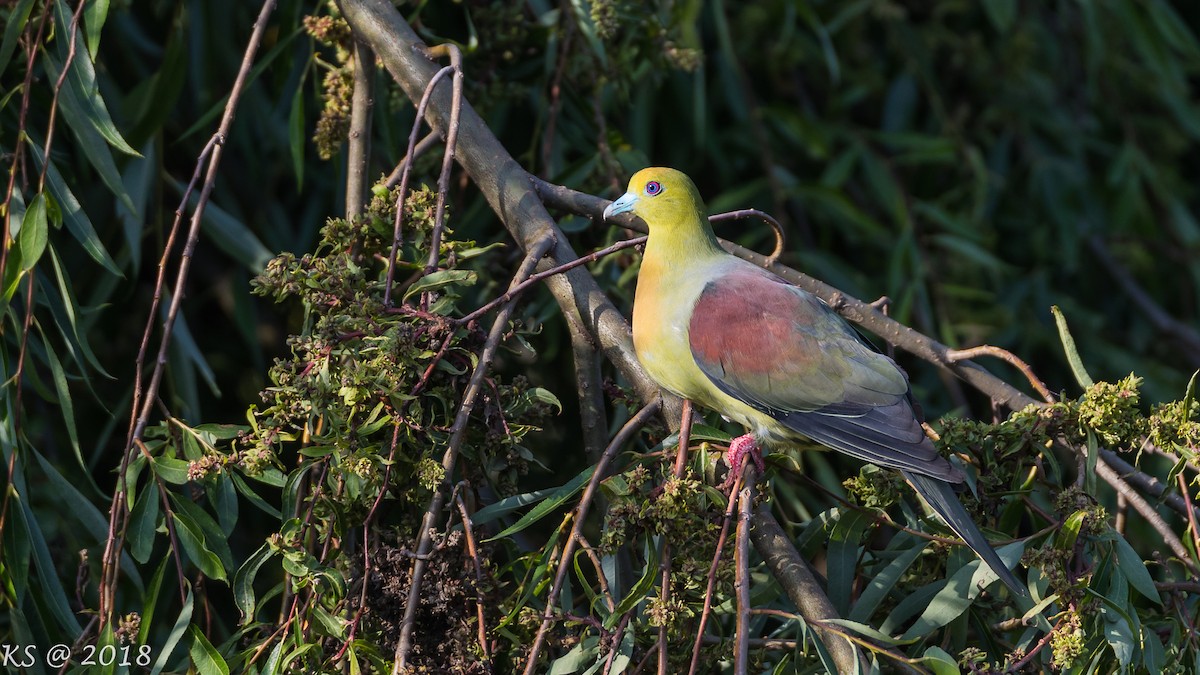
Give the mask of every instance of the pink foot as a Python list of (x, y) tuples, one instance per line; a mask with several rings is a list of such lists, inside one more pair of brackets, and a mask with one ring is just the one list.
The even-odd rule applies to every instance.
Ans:
[(731, 471), (735, 473), (740, 470), (743, 457), (748, 453), (761, 474), (765, 469), (761, 451), (755, 438), (750, 433), (733, 439), (730, 443), (727, 458)]

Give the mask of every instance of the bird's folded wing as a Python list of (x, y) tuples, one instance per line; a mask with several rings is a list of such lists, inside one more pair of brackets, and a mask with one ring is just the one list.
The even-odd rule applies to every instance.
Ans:
[(894, 362), (865, 343), (846, 322), (815, 296), (753, 267), (739, 267), (708, 282), (698, 298), (689, 323), (689, 344), (698, 367), (718, 389), (770, 416), (792, 430), (839, 451), (885, 467), (906, 470), (953, 482), (962, 482), (962, 473), (938, 454), (925, 435), (909, 404), (907, 378)]

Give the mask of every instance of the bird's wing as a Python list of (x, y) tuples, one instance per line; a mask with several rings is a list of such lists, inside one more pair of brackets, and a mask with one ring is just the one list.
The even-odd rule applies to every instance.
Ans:
[(696, 302), (689, 323), (689, 346), (698, 367), (719, 390), (770, 416), (792, 430), (832, 448), (881, 466), (908, 471), (955, 483), (964, 480), (960, 471), (937, 453), (918, 422), (908, 399), (909, 388), (906, 376), (891, 359), (868, 346), (845, 321), (818, 298), (757, 268), (737, 265), (707, 283)]

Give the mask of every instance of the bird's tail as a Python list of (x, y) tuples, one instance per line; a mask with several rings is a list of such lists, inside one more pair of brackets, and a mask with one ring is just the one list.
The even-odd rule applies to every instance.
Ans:
[(967, 512), (955, 493), (951, 484), (941, 480), (907, 471), (902, 473), (923, 498), (959, 537), (997, 574), (1000, 579), (1018, 599), (1023, 600), (1030, 598), (1028, 592), (1007, 567)]

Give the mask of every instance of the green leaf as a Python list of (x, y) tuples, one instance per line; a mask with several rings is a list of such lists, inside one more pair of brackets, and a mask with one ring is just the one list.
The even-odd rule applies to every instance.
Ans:
[[(984, 588), (998, 580), (998, 577), (991, 567), (982, 563), (980, 559), (976, 558), (962, 567), (949, 578), (946, 584), (932, 599), (925, 610), (917, 620), (904, 634), (902, 639), (907, 640), (924, 636), (956, 619), (972, 605)], [(1024, 550), (1026, 542), (1020, 541), (999, 548), (997, 552), (1006, 566), (1010, 567), (1019, 560)]]
[(1060, 309), (1056, 306), (1052, 306), (1051, 309), (1058, 329), (1060, 340), (1072, 371), (1077, 381), (1084, 390), (1089, 389), (1094, 385), (1094, 381), (1087, 372), (1078, 354), (1074, 340), (1069, 330), (1065, 317)]
[[(68, 599), (66, 591), (61, 582), (55, 560), (51, 553), (36, 517), (25, 500), (10, 489), (10, 500), (19, 501), (19, 506), (15, 510), (17, 517), (23, 519), (23, 526), (29, 534), (33, 553), (33, 560), (39, 581), (39, 604), (45, 607), (67, 635), (73, 638), (81, 634), (81, 628)], [(14, 508), (14, 504), (10, 504), (10, 509)]]
[(45, 193), (38, 193), (33, 201), (28, 205), (17, 236), (16, 244), (21, 250), (20, 258), (22, 271), (27, 271), (33, 268), (40, 258), (45, 250), (48, 238), (47, 198)]
[(157, 485), (152, 484), (145, 487), (139, 495), (130, 514), (127, 532), (130, 555), (138, 562), (144, 564), (148, 562), (156, 536), (156, 531), (159, 512), (159, 495), (157, 491)]
[[(303, 184), (305, 161), (305, 152), (307, 137), (305, 126), (305, 84), (309, 70), (307, 65), (297, 84), (295, 93), (292, 100), (288, 123), (289, 137), (289, 144), (298, 191), (302, 189)], [(311, 56), (308, 64), (311, 66)]]
[(193, 638), (189, 652), (192, 663), (200, 675), (229, 675), (229, 668), (225, 660), (204, 635), (199, 626), (194, 624), (189, 627)]
[(101, 36), (110, 8), (110, 0), (89, 0), (85, 5), (83, 16), (84, 27), (87, 35), (87, 49), (91, 59), (95, 60)]
[[(62, 211), (63, 220), (68, 230), (90, 256), (107, 270), (118, 277), (123, 275), (102, 244), (89, 218), (53, 163), (49, 162), (46, 172), (46, 180), (51, 194)], [(31, 154), (38, 169), (42, 169), (42, 149), (28, 136), (27, 141), (32, 150)]]
[[(79, 123), (94, 127), (110, 145), (128, 155), (138, 156), (137, 152), (128, 145), (116, 128), (100, 93), (92, 62), (88, 55), (77, 48), (75, 57), (71, 61), (65, 86), (62, 91), (60, 101), (66, 116), (68, 105), (76, 107), (82, 118)], [(59, 32), (55, 39), (55, 52), (59, 63), (66, 63), (70, 47), (69, 40), (75, 39), (77, 45), (85, 45), (82, 32), (77, 28), (74, 35), (69, 34), (73, 19), (67, 12), (67, 3), (55, 3), (55, 12)], [(68, 115), (69, 126), (75, 126), (77, 122), (71, 123)], [(57, 80), (57, 72), (51, 75)], [(117, 189), (113, 194), (122, 194)], [(48, 58), (47, 63), (54, 61)]]
[(1109, 527), (1108, 534), (1113, 537), (1114, 551), (1119, 568), (1135, 589), (1144, 596), (1161, 605), (1162, 600), (1146, 567), (1145, 563), (1120, 532)]
[(830, 533), (828, 548), (828, 581), (829, 597), (840, 617), (848, 614), (851, 595), (857, 570), (858, 553), (862, 536), (872, 521), (871, 515), (863, 511), (846, 509), (841, 511)]
[(405, 292), (403, 297), (404, 301), (416, 294), (434, 290), (449, 285), (458, 285), (469, 286), (475, 284), (478, 278), (475, 271), (455, 269), (448, 269), (433, 272), (423, 277), (409, 287)]
[(625, 597), (617, 604), (616, 609), (607, 617), (604, 628), (608, 629), (616, 625), (622, 615), (636, 607), (640, 603), (645, 600), (652, 589), (659, 575), (659, 566), (660, 552), (657, 546), (649, 545), (647, 559), (640, 577)]
[(254, 580), (260, 568), (275, 555), (270, 546), (265, 543), (241, 565), (234, 576), (232, 587), (235, 603), (241, 614), (240, 625), (245, 626), (255, 621), (256, 603), (256, 598), (253, 587)]
[[(525, 529), (557, 509), (565, 502), (579, 492), (590, 478), (596, 467), (588, 467), (569, 482), (555, 489), (514, 524), (493, 537), (484, 540), (489, 542), (508, 537)], [(487, 510), (482, 508), (471, 520), (475, 523), (479, 523), (478, 516)]]
[(928, 540), (915, 539), (912, 546), (904, 550), (881, 570), (872, 576), (869, 583), (863, 590), (847, 618), (853, 621), (866, 622), (902, 576), (927, 546)]
[(158, 653), (159, 655), (149, 675), (159, 675), (166, 665), (183, 635), (188, 629), (193, 611), (194, 602), (192, 590), (189, 586), (183, 606), (171, 631), (165, 643)]
[(923, 656), (916, 660), (916, 664), (924, 666), (934, 675), (959, 675), (960, 673), (956, 659), (944, 650), (936, 646), (932, 646), (927, 648)]
[[(2, 41), (0, 45), (0, 72), (7, 72), (9, 62), (16, 47), (18, 38), (24, 30), (29, 19), (34, 0), (19, 0), (6, 18), (6, 23)], [(13, 91), (18, 90), (14, 87)]]
[(199, 525), (190, 519), (187, 515), (176, 512), (174, 516), (175, 528), (180, 544), (192, 562), (207, 576), (213, 579), (224, 581), (227, 579), (225, 569), (222, 565), (219, 557), (206, 546), (202, 530)]
[(224, 569), (232, 569), (234, 565), (233, 559), (226, 535), (213, 517), (193, 500), (176, 494), (168, 492), (171, 502), (174, 506), (176, 513), (186, 514), (192, 523), (199, 527), (205, 546), (218, 555)]

